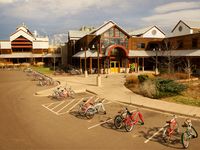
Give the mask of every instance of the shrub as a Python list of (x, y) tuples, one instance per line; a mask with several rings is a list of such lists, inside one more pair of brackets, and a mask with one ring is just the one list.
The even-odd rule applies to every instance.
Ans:
[(149, 79), (139, 85), (139, 89), (141, 94), (144, 96), (152, 98), (155, 98), (156, 96), (156, 91), (157, 93), (156, 88), (155, 80), (151, 80)]
[(141, 94), (148, 97), (153, 98), (161, 98), (176, 95), (180, 94), (183, 91), (187, 88), (186, 86), (180, 83), (174, 82), (174, 80), (168, 79), (157, 78), (155, 79), (147, 79), (139, 85), (140, 91)]
[(148, 75), (144, 74), (140, 74), (142, 75), (138, 75), (138, 79), (140, 83), (144, 82), (145, 81), (149, 78)]
[(136, 75), (129, 75), (131, 76), (127, 76), (126, 79), (126, 84), (133, 84), (138, 83), (138, 80)]
[(155, 97), (158, 98), (170, 96), (179, 94), (187, 88), (186, 85), (184, 85), (180, 83), (175, 82), (174, 80), (168, 79), (157, 78), (155, 81), (157, 92)]
[(135, 67), (135, 64), (133, 63), (131, 64), (130, 65), (130, 71), (134, 71)]

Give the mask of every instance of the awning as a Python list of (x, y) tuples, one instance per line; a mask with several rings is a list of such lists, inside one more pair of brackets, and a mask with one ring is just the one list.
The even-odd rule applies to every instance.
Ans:
[[(162, 51), (157, 51), (157, 56), (200, 56), (200, 49), (196, 49), (198, 50), (170, 50), (166, 51), (168, 50), (163, 51), (161, 50)], [(149, 57), (156, 56), (156, 52), (155, 51), (136, 50), (129, 50), (129, 57)]]
[(0, 58), (39, 58), (43, 57), (44, 58), (48, 58), (61, 57), (61, 54), (50, 54), (52, 53), (46, 54), (37, 54), (27, 53), (23, 53), (19, 52), (19, 53), (6, 54), (2, 54), (1, 53)]
[[(97, 58), (98, 57), (98, 54), (97, 51), (94, 51), (94, 50), (86, 50), (86, 53), (85, 53), (85, 51), (80, 51), (71, 57), (77, 57), (77, 58), (85, 58), (85, 57), (88, 58), (88, 57)], [(99, 57), (102, 57), (102, 55), (100, 54)], [(86, 54), (86, 55), (85, 55)]]

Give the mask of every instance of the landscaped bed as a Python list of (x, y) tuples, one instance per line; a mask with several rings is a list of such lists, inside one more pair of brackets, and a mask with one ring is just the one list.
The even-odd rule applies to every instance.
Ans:
[(151, 74), (142, 75), (138, 76), (134, 75), (127, 76), (125, 86), (129, 89), (135, 93), (148, 97), (156, 99), (161, 100), (178, 103), (200, 107), (200, 80), (197, 78), (193, 79), (192, 81), (188, 81), (187, 78), (187, 74), (181, 73), (177, 73), (173, 74), (163, 74), (159, 76), (156, 76), (156, 77)]

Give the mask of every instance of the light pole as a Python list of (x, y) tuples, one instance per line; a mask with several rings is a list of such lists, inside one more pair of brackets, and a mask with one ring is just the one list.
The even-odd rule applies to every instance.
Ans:
[[(100, 54), (100, 48), (104, 48), (103, 44), (102, 47), (100, 46), (100, 44), (97, 44), (97, 65), (98, 65), (98, 75), (97, 75), (96, 84), (97, 84), (97, 86), (101, 86), (100, 65), (99, 63), (100, 62), (99, 59), (100, 59), (99, 53)], [(92, 48), (95, 48), (95, 46), (93, 45)], [(99, 45), (99, 46), (98, 46)]]
[[(84, 60), (85, 60), (85, 64), (83, 65), (85, 65), (85, 69), (84, 74), (86, 79), (88, 76), (87, 70), (87, 66), (86, 62), (87, 64), (86, 59), (86, 48), (84, 48), (84, 57), (85, 57)], [(81, 48), (81, 52), (83, 49), (83, 48)]]
[(160, 48), (156, 49), (158, 48), (154, 48), (153, 50), (156, 54), (156, 64), (155, 71), (155, 75), (158, 75), (159, 74), (158, 67), (158, 57), (157, 59), (158, 55), (158, 51), (160, 51)]

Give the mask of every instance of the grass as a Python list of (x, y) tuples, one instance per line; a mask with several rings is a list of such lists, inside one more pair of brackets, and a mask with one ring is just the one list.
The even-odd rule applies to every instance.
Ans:
[(165, 101), (172, 102), (182, 104), (194, 106), (200, 107), (200, 99), (195, 99), (189, 96), (188, 97), (180, 95), (179, 96), (175, 96), (163, 99), (161, 99)]
[[(198, 81), (192, 81), (183, 83), (186, 84), (188, 86), (187, 90), (181, 93), (181, 95), (173, 96), (161, 99), (160, 100), (176, 103), (188, 105), (200, 107), (200, 80), (196, 80)], [(139, 84), (137, 78), (134, 76), (128, 76), (126, 80), (125, 86), (133, 92), (138, 94), (142, 95), (139, 90)], [(177, 73), (172, 77), (168, 73), (167, 75), (163, 75), (162, 77), (169, 78), (169, 77), (179, 79), (185, 79), (186, 75), (184, 74)]]
[(48, 74), (53, 74), (53, 70), (50, 70), (50, 68), (41, 66), (39, 67), (30, 67), (33, 69), (38, 72), (41, 72), (39, 73), (50, 75)]

